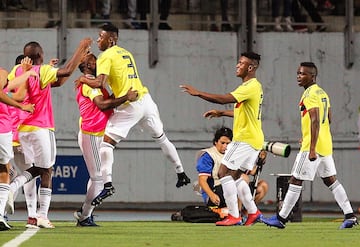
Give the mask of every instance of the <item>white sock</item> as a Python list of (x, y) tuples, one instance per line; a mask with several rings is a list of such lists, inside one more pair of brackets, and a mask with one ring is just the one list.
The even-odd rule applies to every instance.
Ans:
[(335, 199), (339, 206), (342, 210), (345, 216), (347, 214), (353, 213), (353, 210), (350, 202), (348, 198), (345, 190), (341, 183), (337, 180), (333, 183), (333, 184), (329, 186), (330, 191), (333, 193)]
[(89, 217), (92, 213), (95, 207), (91, 205), (92, 200), (100, 193), (103, 187), (103, 182), (101, 178), (99, 179), (95, 179), (91, 180), (90, 186), (88, 188), (86, 195), (85, 201), (82, 207), (82, 214), (80, 220), (83, 220)]
[(220, 181), (223, 189), (223, 193), (227, 207), (229, 211), (229, 215), (230, 213), (233, 217), (238, 218), (239, 216), (238, 204), (237, 195), (237, 191), (236, 187), (235, 182), (231, 176), (226, 176), (220, 179)]
[(242, 203), (247, 210), (249, 214), (255, 214), (257, 211), (257, 207), (254, 201), (249, 185), (241, 178), (236, 181), (236, 185), (238, 193), (239, 198)]
[(9, 184), (4, 183), (0, 183), (0, 215), (3, 216), (4, 216), (5, 212), (5, 209), (6, 203), (8, 199), (10, 187)]
[(28, 217), (35, 218), (37, 217), (37, 193), (36, 182), (36, 178), (23, 185), (25, 199), (26, 201), (27, 209), (28, 213)]
[(14, 180), (17, 175), (17, 172), (14, 166), (12, 164), (9, 169), (9, 173), (10, 181), (13, 181), (13, 178)]
[(17, 176), (11, 183), (10, 186), (10, 190), (15, 194), (18, 189), (24, 185), (24, 184), (34, 178), (32, 176), (28, 171), (24, 171), (21, 175)]
[(159, 144), (162, 150), (162, 151), (168, 160), (172, 162), (174, 164), (176, 173), (180, 173), (184, 172), (183, 166), (180, 159), (177, 151), (175, 147), (168, 139), (165, 134), (165, 133), (158, 138), (154, 138), (157, 144), (158, 143)]
[(287, 219), (291, 211), (295, 205), (299, 198), (302, 190), (302, 186), (294, 185), (293, 184), (289, 184), (288, 190), (285, 197), (282, 207), (279, 213), (279, 216), (285, 219)]
[(106, 142), (102, 142), (100, 145), (100, 149), (101, 163), (101, 168), (103, 176), (103, 183), (112, 182), (112, 165), (113, 167), (114, 158), (113, 151), (115, 147), (112, 145)]
[(48, 219), (48, 213), (50, 205), (52, 191), (50, 188), (46, 188), (40, 187), (39, 192), (39, 209), (38, 213), (39, 217), (41, 217), (45, 219)]

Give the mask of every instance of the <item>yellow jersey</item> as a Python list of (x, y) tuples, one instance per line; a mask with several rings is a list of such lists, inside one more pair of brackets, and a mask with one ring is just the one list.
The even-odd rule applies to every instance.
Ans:
[(330, 107), (330, 101), (328, 96), (326, 92), (316, 84), (313, 84), (305, 90), (301, 98), (299, 105), (301, 116), (302, 142), (300, 151), (310, 151), (311, 133), (311, 123), (310, 116), (308, 111), (313, 108), (319, 108), (319, 126), (320, 126), (318, 138), (316, 145), (316, 152), (320, 155), (327, 156), (332, 154), (332, 138), (330, 130), (330, 125), (328, 115)]
[(97, 75), (103, 74), (108, 76), (108, 83), (113, 93), (116, 98), (126, 95), (127, 91), (132, 87), (132, 90), (137, 90), (139, 100), (146, 93), (148, 93), (148, 89), (144, 86), (143, 86), (138, 73), (135, 61), (131, 53), (125, 49), (118, 46), (114, 46), (101, 53), (97, 60)]
[(264, 142), (264, 137), (262, 129), (262, 125), (261, 114), (263, 98), (263, 92), (261, 84), (256, 78), (253, 78), (243, 83), (233, 91), (231, 93), (237, 101), (234, 106), (233, 133), (233, 141), (243, 142), (247, 143), (257, 150), (261, 150)]

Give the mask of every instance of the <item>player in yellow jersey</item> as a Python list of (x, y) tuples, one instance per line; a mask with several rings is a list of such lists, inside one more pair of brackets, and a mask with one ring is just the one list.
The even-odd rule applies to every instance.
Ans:
[(304, 180), (313, 181), (316, 174), (320, 176), (325, 184), (333, 194), (336, 201), (342, 210), (345, 218), (339, 229), (351, 228), (358, 223), (346, 193), (342, 185), (336, 178), (336, 170), (334, 160), (332, 154), (332, 138), (330, 130), (331, 116), (330, 100), (326, 92), (316, 83), (317, 68), (313, 62), (302, 62), (297, 71), (297, 77), (298, 85), (304, 87), (305, 90), (300, 100), (299, 107), (301, 117), (302, 137), (300, 150), (296, 158), (292, 171), (292, 176), (289, 183), (289, 187), (287, 192), (280, 212), (276, 215), (269, 218), (262, 218), (265, 224), (279, 228), (285, 228), (285, 224), (290, 213), (297, 201), (302, 191), (302, 183)]
[(165, 156), (174, 164), (178, 179), (175, 187), (180, 187), (191, 182), (184, 171), (183, 166), (176, 149), (174, 145), (169, 141), (164, 132), (157, 105), (152, 99), (147, 89), (141, 82), (133, 55), (125, 49), (117, 45), (118, 37), (118, 28), (113, 25), (108, 23), (103, 25), (100, 29), (99, 36), (97, 40), (99, 50), (102, 51), (97, 60), (97, 77), (93, 79), (81, 77), (80, 82), (88, 84), (91, 87), (104, 87), (108, 84), (115, 97), (118, 98), (126, 94), (130, 88), (138, 92), (138, 97), (136, 101), (123, 104), (115, 109), (114, 114), (110, 116), (100, 148), (102, 167), (108, 170), (103, 190), (93, 201), (93, 205), (97, 206), (101, 204), (102, 200), (114, 193), (114, 188), (112, 184), (112, 167), (114, 158), (113, 151), (117, 143), (126, 138), (131, 128), (138, 124), (145, 130), (150, 133), (155, 142), (159, 144)]
[(261, 120), (261, 109), (263, 97), (263, 92), (261, 84), (256, 77), (256, 71), (259, 66), (260, 55), (253, 52), (247, 52), (241, 54), (240, 58), (236, 67), (236, 76), (242, 78), (242, 83), (233, 91), (227, 94), (213, 94), (200, 91), (189, 85), (180, 85), (183, 90), (193, 96), (197, 96), (209, 102), (220, 104), (234, 104), (234, 110), (210, 110), (203, 115), (206, 117), (219, 117), (224, 116), (233, 117), (233, 140), (228, 146), (221, 163), (219, 170), (219, 177), (223, 190), (225, 201), (229, 211), (229, 215), (223, 220), (215, 223), (219, 226), (228, 226), (241, 224), (241, 219), (238, 208), (238, 196), (241, 201), (248, 212), (248, 218), (245, 224), (246, 226), (254, 224), (261, 219), (262, 215), (255, 203), (248, 183), (241, 177), (235, 181), (235, 173), (239, 170), (243, 173), (248, 174), (252, 171), (255, 163), (264, 141)]

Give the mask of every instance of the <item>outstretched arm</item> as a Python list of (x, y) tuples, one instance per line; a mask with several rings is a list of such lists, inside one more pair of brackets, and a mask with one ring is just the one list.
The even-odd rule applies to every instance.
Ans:
[(89, 52), (92, 41), (90, 38), (86, 38), (82, 40), (81, 40), (78, 46), (70, 60), (67, 62), (63, 68), (59, 68), (57, 72), (58, 81), (51, 86), (60, 86), (64, 84), (68, 78), (73, 72), (77, 67), (85, 55)]
[(189, 93), (190, 95), (199, 97), (209, 102), (220, 104), (236, 103), (237, 101), (234, 97), (234, 96), (229, 93), (230, 94), (213, 94), (200, 91), (193, 87), (189, 85), (187, 85), (183, 84), (185, 85), (180, 85), (180, 88), (184, 89), (181, 91)]
[(202, 115), (206, 118), (210, 118), (209, 119), (216, 117), (220, 117), (224, 116), (229, 117), (233, 117), (234, 115), (233, 110), (211, 110), (206, 112)]

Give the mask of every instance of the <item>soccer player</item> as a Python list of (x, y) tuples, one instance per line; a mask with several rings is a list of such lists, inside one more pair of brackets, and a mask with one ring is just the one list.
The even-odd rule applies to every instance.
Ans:
[[(18, 127), (22, 121), (27, 115), (23, 113), (17, 108), (9, 106), (9, 113), (11, 116), (12, 121), (13, 137), (13, 148), (14, 156), (13, 161), (18, 170), (22, 172), (31, 167), (33, 164), (26, 164), (22, 148), (20, 144), (18, 132)], [(23, 185), (23, 187), (27, 210), (28, 214), (28, 218), (26, 226), (28, 228), (39, 228), (31, 222), (36, 222), (37, 200), (37, 193), (36, 178)], [(13, 80), (8, 82), (7, 88), (12, 94), (14, 99), (20, 102), (24, 100), (25, 96), (24, 94), (17, 95), (18, 87), (27, 80), (23, 80), (20, 84), (15, 80), (21, 78), (20, 74)], [(20, 64), (25, 67), (30, 66), (31, 68), (31, 60), (27, 57), (22, 54), (17, 57), (15, 61), (15, 65)], [(13, 167), (10, 171), (10, 181), (13, 181), (17, 174), (17, 170)], [(37, 76), (36, 72), (32, 70), (28, 70), (34, 72), (35, 76)], [(13, 196), (16, 197), (16, 195)]]
[(34, 108), (32, 104), (23, 105), (12, 99), (11, 98), (11, 93), (6, 94), (2, 91), (7, 83), (8, 72), (4, 69), (0, 68), (0, 130), (0, 231), (3, 231), (11, 229), (10, 225), (6, 221), (4, 218), (6, 201), (7, 201), (9, 194), (10, 187), (9, 184), (10, 180), (9, 173), (9, 161), (14, 157), (12, 146), (12, 120), (8, 109), (8, 105), (16, 107), (24, 111), (33, 112)]
[[(77, 86), (77, 90), (76, 99), (79, 107), (80, 115), (80, 119), (79, 124), (80, 130), (78, 134), (78, 142), (84, 158), (90, 178), (89, 186), (87, 190), (86, 197), (81, 209), (74, 213), (74, 216), (77, 220), (77, 226), (97, 226), (93, 219), (92, 213), (95, 206), (91, 205), (92, 200), (100, 193), (103, 187), (103, 183), (100, 156), (100, 145), (102, 141), (107, 121), (112, 113), (114, 108), (128, 101), (132, 102), (137, 99), (137, 91), (129, 90), (127, 94), (119, 98), (111, 98), (109, 94), (105, 88), (96, 88), (94, 89), (85, 84), (78, 83)], [(96, 76), (96, 58), (94, 54), (89, 53), (78, 67), (85, 77), (91, 78)]]
[[(73, 55), (63, 68), (56, 68), (47, 64), (43, 64), (43, 50), (39, 43), (33, 41), (26, 44), (24, 48), (24, 55), (30, 58), (33, 62), (32, 70), (36, 71), (39, 77), (30, 77), (24, 87), (20, 87), (19, 90), (24, 90), (28, 93), (25, 101), (35, 105), (35, 109), (33, 114), (29, 115), (23, 121), (19, 127), (19, 137), (27, 164), (34, 164), (20, 175), (16, 177), (10, 185), (10, 194), (8, 202), (9, 208), (14, 208), (12, 194), (29, 181), (40, 175), (41, 182), (39, 192), (39, 207), (37, 220), (31, 223), (37, 226), (45, 228), (55, 228), (48, 218), (48, 214), (51, 198), (51, 193), (52, 168), (55, 162), (56, 150), (54, 131), (55, 126), (51, 98), (51, 85), (61, 86), (77, 67), (83, 57), (88, 53), (92, 41), (88, 38), (84, 38), (80, 43)], [(22, 66), (15, 66), (7, 78), (15, 77), (17, 70), (22, 70)]]
[(354, 214), (352, 207), (345, 191), (341, 183), (336, 179), (336, 170), (334, 160), (332, 154), (332, 138), (330, 130), (331, 116), (330, 99), (326, 92), (316, 83), (316, 79), (318, 71), (314, 63), (310, 62), (302, 62), (298, 68), (297, 73), (297, 77), (298, 85), (305, 88), (299, 104), (301, 120), (302, 137), (300, 150), (296, 157), (292, 171), (292, 175), (289, 182), (289, 187), (287, 192), (280, 212), (276, 215), (269, 218), (262, 218), (265, 224), (279, 228), (284, 228), (288, 217), (292, 209), (296, 203), (302, 191), (302, 184), (304, 180), (313, 181), (316, 174), (320, 176), (325, 184), (333, 194), (336, 201), (344, 213), (345, 218), (339, 229), (350, 228), (358, 224), (357, 218)]
[(256, 223), (262, 216), (255, 203), (248, 183), (241, 177), (235, 181), (233, 178), (238, 169), (242, 173), (249, 174), (253, 169), (256, 160), (264, 142), (264, 137), (261, 125), (261, 109), (263, 98), (263, 92), (261, 84), (256, 77), (256, 71), (259, 66), (260, 55), (253, 52), (247, 52), (241, 54), (240, 58), (236, 67), (236, 76), (242, 78), (242, 83), (233, 91), (227, 94), (213, 94), (200, 91), (189, 85), (180, 85), (183, 91), (213, 103), (222, 104), (234, 104), (234, 110), (211, 110), (204, 113), (204, 117), (220, 117), (222, 116), (233, 117), (233, 128), (234, 136), (232, 141), (228, 146), (221, 163), (219, 170), (219, 176), (223, 190), (226, 204), (230, 214), (223, 220), (215, 223), (219, 226), (228, 226), (241, 224), (242, 219), (239, 214), (238, 205), (238, 196), (248, 212), (248, 218), (245, 224), (247, 226)]
[(113, 151), (117, 143), (126, 138), (131, 128), (137, 124), (150, 133), (155, 142), (159, 144), (165, 156), (174, 164), (178, 179), (176, 186), (178, 188), (191, 182), (185, 173), (182, 164), (175, 147), (168, 139), (165, 134), (163, 128), (163, 124), (160, 118), (158, 107), (152, 99), (148, 90), (141, 82), (133, 55), (125, 49), (117, 45), (118, 37), (118, 28), (111, 24), (104, 24), (101, 28), (97, 41), (99, 50), (103, 52), (97, 59), (97, 77), (94, 79), (84, 78), (81, 82), (87, 84), (92, 87), (106, 87), (107, 82), (113, 92), (115, 97), (120, 97), (126, 94), (131, 87), (138, 92), (138, 97), (136, 101), (123, 104), (117, 108), (113, 115), (111, 115), (107, 124), (103, 141), (100, 148), (102, 166), (109, 171), (102, 191), (93, 201), (94, 206), (101, 204), (102, 200), (114, 193), (114, 188), (112, 184), (112, 167), (114, 158)]

